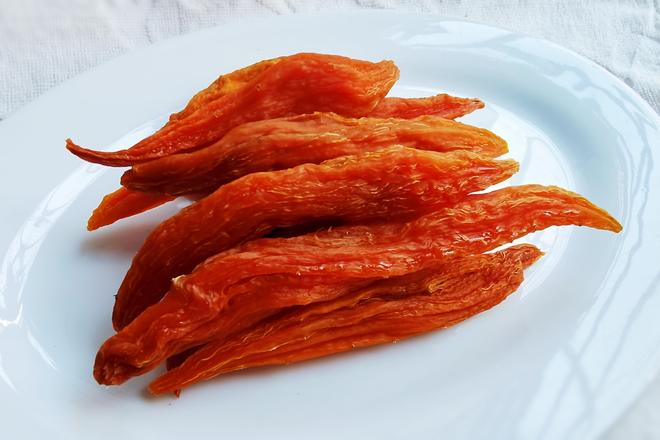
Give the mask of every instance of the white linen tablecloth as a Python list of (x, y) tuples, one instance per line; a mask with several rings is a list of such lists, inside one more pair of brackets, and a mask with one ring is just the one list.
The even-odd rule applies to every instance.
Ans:
[[(190, 0), (0, 0), (0, 119), (8, 117), (16, 110), (56, 84), (104, 61), (135, 48), (145, 46), (160, 40), (206, 27), (225, 24), (246, 17), (361, 8), (396, 8), (408, 11), (429, 12), (496, 25), (551, 40), (584, 55), (600, 64), (622, 79), (639, 93), (656, 111), (660, 111), (660, 0), (591, 0), (575, 1), (475, 0), (421, 1), (403, 0), (234, 0), (230, 1)], [(622, 439), (660, 439), (660, 379), (657, 379), (604, 437), (609, 440)]]

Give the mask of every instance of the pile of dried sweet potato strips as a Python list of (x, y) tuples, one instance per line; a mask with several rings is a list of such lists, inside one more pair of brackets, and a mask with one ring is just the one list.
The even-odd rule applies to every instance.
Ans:
[(134, 258), (116, 297), (112, 320), (117, 333), (100, 346), (93, 373), (100, 384), (118, 384), (149, 371), (167, 359), (168, 370), (148, 386), (153, 395), (176, 391), (200, 381), (245, 368), (296, 362), (400, 339), (458, 323), (501, 302), (523, 282), (523, 271), (543, 254), (535, 246), (523, 244), (485, 253), (534, 231), (557, 225), (578, 225), (618, 232), (622, 226), (606, 212), (577, 194), (555, 187), (527, 185), (480, 192), (517, 172), (516, 161), (494, 159), (508, 151), (506, 142), (487, 130), (452, 121), (483, 106), (482, 101), (444, 95), (410, 99), (385, 97), (400, 73), (390, 60), (375, 63), (331, 55), (304, 53), (264, 61), (222, 76), (198, 94), (159, 131), (127, 149), (111, 153), (82, 148), (67, 140), (67, 149), (84, 160), (110, 166), (130, 166), (121, 179), (122, 188), (105, 197), (88, 222), (90, 231), (182, 196), (196, 195), (198, 200), (155, 228)]

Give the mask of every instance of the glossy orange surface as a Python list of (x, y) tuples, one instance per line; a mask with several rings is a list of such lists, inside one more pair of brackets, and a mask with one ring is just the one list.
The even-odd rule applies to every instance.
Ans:
[(331, 111), (347, 116), (363, 116), (370, 113), (385, 96), (398, 78), (400, 70), (390, 61), (375, 63), (333, 55), (302, 53), (284, 58), (254, 77), (248, 84), (204, 104), (182, 119), (174, 119), (157, 132), (139, 142), (129, 149), (113, 152), (96, 151), (80, 147), (69, 141), (66, 146), (71, 152), (88, 161), (113, 166), (127, 166), (176, 153), (195, 150), (218, 140), (234, 127), (246, 122), (318, 111)]
[(400, 219), (430, 211), (453, 202), (470, 192), (484, 189), (511, 176), (518, 169), (515, 161), (497, 161), (465, 151), (438, 153), (391, 146), (381, 151), (337, 158), (318, 165), (308, 164), (285, 170), (250, 174), (223, 186), (210, 195), (183, 210), (157, 227), (149, 236), (135, 257), (118, 293), (113, 314), (113, 324), (120, 330), (146, 308), (159, 300), (169, 287), (172, 278), (187, 273), (210, 256), (243, 242), (266, 234), (275, 228), (300, 225), (309, 222), (331, 219), (353, 222), (362, 222), (380, 219)]
[(315, 113), (304, 115), (246, 123), (234, 129), (213, 145), (193, 152), (173, 155), (134, 166), (122, 176), (122, 184), (131, 190), (175, 195), (214, 190), (220, 186), (242, 176), (255, 172), (284, 169), (307, 163), (317, 163), (340, 156), (376, 151), (396, 144), (418, 149), (442, 152), (458, 150), (467, 150), (494, 157), (508, 152), (506, 142), (490, 131), (463, 124), (435, 116), (423, 116), (412, 119), (388, 119), (367, 117), (358, 119), (346, 118), (333, 113)]
[(241, 287), (241, 282), (266, 275), (291, 274), (298, 276), (323, 276), (328, 284), (349, 279), (373, 279), (404, 275), (457, 256), (484, 252), (538, 230), (561, 225), (579, 225), (619, 232), (621, 225), (607, 213), (577, 194), (555, 187), (526, 185), (517, 187), (510, 187), (484, 194), (470, 195), (448, 207), (438, 209), (411, 222), (342, 227), (291, 238), (254, 240), (210, 258), (189, 274), (175, 278), (171, 289), (161, 301), (145, 310), (129, 325), (104, 343), (98, 354), (95, 366), (95, 376), (99, 382), (109, 384), (120, 383), (132, 376), (150, 370), (167, 357), (212, 339), (225, 329), (219, 319)]
[[(190, 385), (228, 372), (267, 365), (289, 364), (358, 348), (396, 341), (416, 334), (450, 326), (494, 306), (516, 290), (523, 279), (522, 271), (543, 254), (533, 245), (521, 245), (491, 254), (472, 255), (403, 276), (377, 281), (331, 300), (296, 308), (268, 319), (233, 337), (220, 339), (204, 346), (189, 357), (183, 364), (152, 382), (148, 389), (154, 394), (173, 392)], [(263, 291), (265, 297), (270, 293)]]

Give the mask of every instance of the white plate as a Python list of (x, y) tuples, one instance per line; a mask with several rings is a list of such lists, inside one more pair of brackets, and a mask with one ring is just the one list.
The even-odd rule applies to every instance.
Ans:
[[(59, 86), (0, 125), (2, 218), (0, 249), (7, 249), (0, 271), (0, 431), (7, 438), (202, 438), (390, 438), (587, 439), (603, 431), (639, 393), (660, 364), (660, 273), (657, 258), (660, 247), (660, 177), (658, 171), (658, 116), (624, 84), (588, 60), (548, 42), (488, 26), (419, 15), (372, 12), (354, 15), (296, 16), (244, 22), (181, 37), (117, 59)], [(113, 296), (133, 254), (151, 227), (176, 209), (170, 206), (91, 234), (84, 230), (86, 218), (103, 194), (115, 188), (120, 172), (83, 164), (65, 152), (63, 140), (69, 136), (85, 145), (113, 149), (130, 144), (160, 126), (166, 116), (221, 73), (262, 59), (300, 51), (330, 52), (374, 60), (395, 59), (403, 75), (392, 93), (402, 96), (426, 95), (440, 91), (483, 98), (488, 108), (464, 119), (493, 130), (510, 141), (511, 155), (522, 163), (522, 170), (510, 183), (533, 182), (559, 185), (580, 192), (615, 215), (626, 227), (621, 235), (575, 228), (552, 229), (528, 238), (549, 253), (529, 272), (524, 287), (500, 306), (461, 325), (401, 343), (293, 366), (235, 374), (187, 390), (181, 399), (148, 399), (141, 393), (147, 379), (141, 378), (118, 388), (101, 388), (92, 380), (91, 367), (97, 347), (111, 333), (110, 318)]]

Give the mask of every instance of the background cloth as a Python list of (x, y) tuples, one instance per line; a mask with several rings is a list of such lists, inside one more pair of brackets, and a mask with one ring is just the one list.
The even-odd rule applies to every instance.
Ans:
[[(234, 22), (242, 18), (322, 11), (331, 11), (370, 8), (394, 8), (412, 12), (433, 13), (490, 24), (550, 40), (569, 48), (595, 61), (623, 80), (640, 94), (656, 111), (660, 111), (660, 0), (586, 0), (578, 1), (474, 0), (420, 1), (402, 0), (149, 0), (0, 0), (0, 119), (5, 118), (53, 86), (104, 61), (134, 49), (168, 38), (207, 27)], [(660, 378), (656, 380), (639, 400), (605, 436), (607, 440), (660, 439)]]

